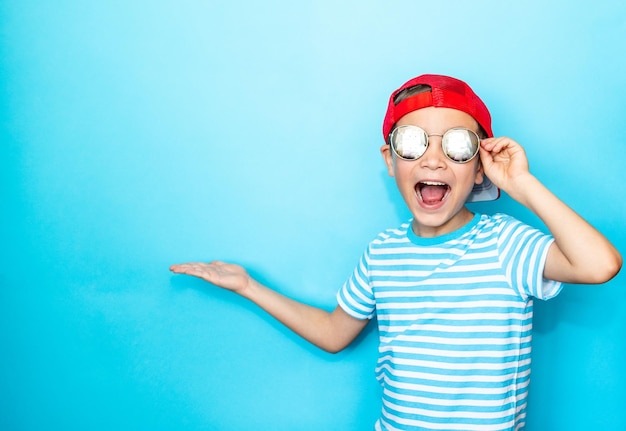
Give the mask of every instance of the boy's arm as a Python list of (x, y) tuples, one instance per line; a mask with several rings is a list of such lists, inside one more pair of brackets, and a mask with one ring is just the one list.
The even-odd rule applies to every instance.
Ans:
[(612, 244), (599, 232), (559, 199), (529, 172), (527, 159), (523, 148), (516, 142), (506, 137), (485, 139), (481, 144), (481, 160), (486, 176), (514, 199), (534, 212), (545, 224), (555, 240), (549, 250), (544, 270), (544, 278), (570, 283), (602, 283), (608, 281), (618, 273), (622, 264), (622, 257)]
[(223, 288), (230, 290), (252, 301), (293, 331), (318, 347), (329, 352), (335, 353), (340, 351), (353, 341), (369, 321), (356, 319), (345, 312), (338, 306), (331, 312), (307, 305), (291, 299), (262, 285), (252, 278), (241, 266), (220, 262), (209, 263), (190, 263), (170, 266), (170, 271), (179, 274), (185, 274), (197, 277)]

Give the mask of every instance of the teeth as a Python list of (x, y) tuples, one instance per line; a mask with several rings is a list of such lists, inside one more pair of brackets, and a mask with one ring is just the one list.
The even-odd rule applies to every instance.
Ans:
[(421, 184), (432, 186), (447, 186), (447, 184), (440, 182), (426, 181), (422, 181)]

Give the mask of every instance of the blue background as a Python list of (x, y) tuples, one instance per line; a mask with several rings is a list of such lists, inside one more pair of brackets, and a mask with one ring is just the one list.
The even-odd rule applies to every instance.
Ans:
[[(334, 356), (310, 346), (244, 299), (192, 278), (169, 274), (170, 263), (218, 259), (238, 262), (280, 292), (326, 309), (334, 309), (336, 292), (353, 268), (369, 239), (409, 217), (379, 154), (382, 119), (390, 91), (421, 72), (451, 74), (469, 82), (492, 110), (495, 134), (512, 136), (525, 146), (535, 175), (625, 252), (624, 124), (626, 111), (626, 5), (617, 1), (492, 2), (436, 1), (154, 1), (4, 0), (0, 5), (0, 244), (0, 430), (368, 430), (378, 416), (380, 391), (374, 377), (378, 333), (371, 324), (350, 348)], [(558, 298), (536, 305), (533, 371), (527, 430), (626, 430), (626, 275), (599, 286), (567, 286)], [(473, 211), (503, 211), (542, 227), (531, 213), (505, 196), (495, 203), (472, 205)]]

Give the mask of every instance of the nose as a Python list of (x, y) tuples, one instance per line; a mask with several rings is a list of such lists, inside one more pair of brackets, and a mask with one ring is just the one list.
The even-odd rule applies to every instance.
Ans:
[(428, 146), (424, 154), (420, 158), (420, 165), (423, 167), (434, 170), (438, 169), (445, 168), (446, 164), (446, 157), (443, 152), (442, 145), (442, 137), (435, 135), (430, 135), (429, 138)]

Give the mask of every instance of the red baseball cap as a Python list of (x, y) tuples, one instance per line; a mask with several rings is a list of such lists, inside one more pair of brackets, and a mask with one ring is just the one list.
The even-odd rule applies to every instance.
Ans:
[[(395, 124), (405, 115), (416, 110), (428, 107), (442, 107), (455, 109), (466, 113), (473, 117), (486, 133), (488, 137), (493, 137), (491, 125), (491, 116), (486, 106), (483, 102), (466, 83), (458, 79), (443, 75), (425, 74), (409, 80), (391, 94), (383, 124), (383, 135), (386, 142)], [(475, 185), (474, 189), (468, 198), (468, 202), (495, 200), (499, 197), (500, 190), (485, 176), (483, 183)], [(395, 99), (399, 92), (418, 85), (427, 85), (431, 87), (431, 91), (422, 92), (405, 98), (396, 104)]]

